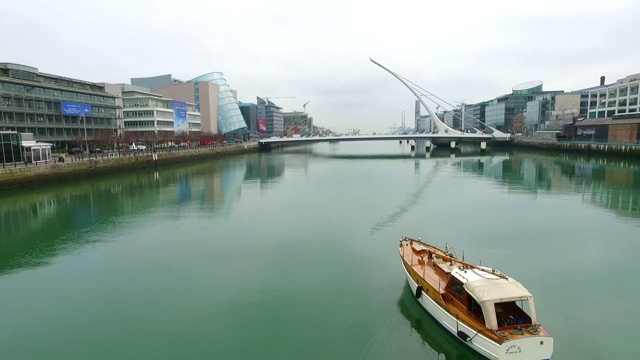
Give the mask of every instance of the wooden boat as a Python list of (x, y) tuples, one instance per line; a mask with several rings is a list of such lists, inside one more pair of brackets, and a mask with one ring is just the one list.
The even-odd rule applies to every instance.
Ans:
[(487, 267), (474, 265), (459, 259), (449, 252), (415, 239), (405, 237), (400, 240), (399, 251), (411, 290), (419, 303), (446, 330), (461, 340), (465, 344), (489, 359), (504, 360), (539, 360), (550, 359), (553, 351), (553, 338), (540, 324), (537, 319), (533, 297), (522, 284), (498, 271)]

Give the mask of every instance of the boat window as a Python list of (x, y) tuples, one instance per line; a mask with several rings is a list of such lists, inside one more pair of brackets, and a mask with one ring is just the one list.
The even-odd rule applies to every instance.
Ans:
[(465, 291), (462, 284), (459, 281), (453, 280), (452, 279), (451, 288), (454, 292), (460, 299), (464, 299), (464, 295)]
[(478, 302), (471, 296), (470, 297), (467, 293), (467, 307), (469, 311), (469, 313), (477, 319), (483, 322), (484, 324), (484, 318), (481, 307), (480, 306)]
[(496, 316), (499, 328), (504, 327), (523, 325), (531, 325), (531, 318), (528, 312), (529, 310), (529, 305), (527, 300), (520, 300), (516, 302), (516, 301), (497, 303), (495, 305)]

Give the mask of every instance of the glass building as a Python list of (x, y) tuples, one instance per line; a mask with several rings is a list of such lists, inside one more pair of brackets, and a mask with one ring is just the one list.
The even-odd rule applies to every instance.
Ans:
[[(9, 63), (0, 63), (0, 131), (14, 131), (20, 133), (33, 133), (35, 140), (52, 142), (55, 147), (66, 147), (73, 144), (79, 145), (87, 141), (93, 144), (110, 143), (116, 133), (116, 96), (106, 93), (104, 85), (43, 73), (31, 66)], [(65, 111), (71, 109), (85, 109), (82, 114)]]
[[(222, 134), (226, 134), (238, 130), (247, 128), (245, 121), (242, 115), (236, 99), (231, 89), (224, 78), (222, 73), (218, 72), (212, 72), (197, 77), (191, 80), (192, 83), (203, 82), (211, 82), (219, 86), (218, 99), (218, 112), (217, 116), (218, 126), (218, 131)], [(197, 110), (200, 106), (199, 101), (199, 96), (195, 96)], [(198, 92), (197, 87), (193, 91)]]
[(0, 131), (0, 151), (1, 153), (0, 158), (3, 164), (8, 163), (20, 162), (23, 161), (21, 146), (21, 134), (13, 131)]

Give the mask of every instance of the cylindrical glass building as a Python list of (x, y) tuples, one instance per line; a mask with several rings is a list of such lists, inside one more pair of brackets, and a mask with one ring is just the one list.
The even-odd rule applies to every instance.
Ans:
[(204, 74), (193, 79), (189, 82), (211, 82), (219, 86), (218, 99), (218, 111), (217, 115), (218, 127), (218, 131), (222, 134), (226, 134), (233, 131), (245, 128), (246, 130), (247, 127), (236, 100), (229, 86), (224, 78), (222, 73), (218, 72), (214, 72), (210, 73)]

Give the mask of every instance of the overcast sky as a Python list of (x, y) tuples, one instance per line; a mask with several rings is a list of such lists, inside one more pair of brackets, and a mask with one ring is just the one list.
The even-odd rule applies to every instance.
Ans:
[(303, 1), (185, 0), (177, 1), (5, 0), (0, 3), (0, 34), (4, 35), (0, 49), (0, 61), (31, 65), (43, 72), (97, 82), (128, 83), (131, 78), (171, 73), (178, 78), (187, 80), (207, 72), (221, 71), (242, 102), (255, 102), (255, 97), (296, 97), (291, 99), (274, 99), (285, 111), (298, 110), (309, 100), (307, 109), (317, 125), (330, 127), (340, 131), (355, 127), (367, 132), (383, 132), (392, 125), (399, 125), (404, 110), (407, 124), (413, 123), (413, 98), (409, 91), (369, 61), (370, 57), (451, 103), (462, 101), (469, 103), (484, 101), (509, 92), (514, 85), (533, 80), (543, 80), (545, 90), (573, 90), (598, 85), (600, 75), (606, 75), (607, 83), (640, 71), (640, 47), (637, 22), (640, 17), (640, 0), (623, 0), (451, 1), (357, 1), (343, 0)]

